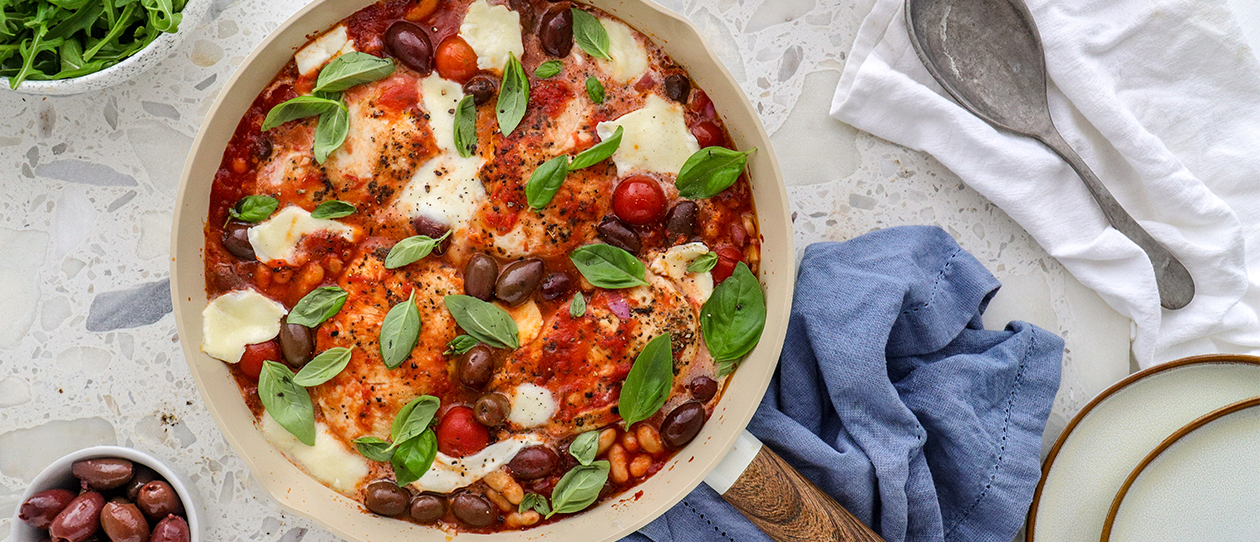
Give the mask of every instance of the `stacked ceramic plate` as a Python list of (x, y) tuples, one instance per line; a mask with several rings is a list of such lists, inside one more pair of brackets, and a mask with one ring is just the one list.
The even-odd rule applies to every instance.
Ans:
[(1098, 540), (1122, 542), (1195, 541), (1254, 541), (1260, 533), (1260, 441), (1260, 357), (1217, 355), (1184, 359), (1139, 372), (1101, 393), (1072, 420), (1048, 455), (1029, 515), (1026, 542), (1077, 542)]

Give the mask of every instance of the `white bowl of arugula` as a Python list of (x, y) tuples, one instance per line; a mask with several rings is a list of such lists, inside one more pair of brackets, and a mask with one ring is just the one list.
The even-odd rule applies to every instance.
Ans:
[(105, 88), (123, 82), (153, 66), (171, 53), (206, 14), (211, 0), (13, 0), (0, 3), (0, 82), (17, 92), (46, 95), (71, 95)]

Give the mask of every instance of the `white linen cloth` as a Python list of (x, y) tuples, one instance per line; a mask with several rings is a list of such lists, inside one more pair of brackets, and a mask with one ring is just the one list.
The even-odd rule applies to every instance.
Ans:
[(1109, 225), (1073, 170), (1047, 148), (1032, 139), (996, 130), (955, 103), (934, 81), (912, 48), (905, 24), (903, 0), (878, 0), (858, 32), (833, 101), (831, 116), (875, 135), (929, 153), (1009, 214), (1082, 283), (1096, 291), (1111, 307), (1134, 321), (1133, 353), (1142, 368), (1187, 355), (1215, 352), (1260, 353), (1260, 134), (1260, 64), (1244, 42), (1225, 0), (1026, 0), (1043, 39), (1050, 82), (1049, 100), (1055, 124), (1123, 206), (1157, 239), (1184, 263), (1196, 283), (1196, 297), (1187, 307), (1173, 312), (1160, 308), (1152, 266), (1139, 247)]

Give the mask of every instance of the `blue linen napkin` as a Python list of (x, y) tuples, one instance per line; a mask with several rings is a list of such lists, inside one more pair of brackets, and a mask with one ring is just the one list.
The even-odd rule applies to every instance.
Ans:
[[(947, 540), (1009, 542), (1021, 526), (1040, 473), (1039, 462), (1042, 432), (1059, 384), (1063, 341), (1058, 336), (1024, 322), (1011, 322), (1004, 331), (984, 331), (980, 316), (1000, 284), (981, 264), (938, 227), (905, 226), (873, 232), (843, 243), (818, 243), (805, 249), (780, 366), (748, 430), (890, 542)], [(765, 541), (771, 540), (703, 483), (678, 505), (622, 542)]]

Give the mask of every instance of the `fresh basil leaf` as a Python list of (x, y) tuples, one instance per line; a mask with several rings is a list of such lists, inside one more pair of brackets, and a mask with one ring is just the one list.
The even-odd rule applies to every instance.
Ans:
[(720, 147), (714, 146), (701, 149), (688, 158), (678, 175), (675, 183), (682, 197), (690, 199), (703, 199), (713, 197), (732, 185), (739, 177), (746, 167), (747, 157), (758, 150), (754, 148), (748, 151), (736, 151)]
[(412, 439), (429, 427), (440, 405), (440, 400), (436, 397), (428, 395), (422, 395), (412, 400), (397, 413), (391, 427), (391, 437), (395, 443), (401, 443)]
[(466, 333), (479, 341), (496, 348), (515, 349), (520, 347), (518, 329), (516, 323), (507, 312), (492, 304), (467, 295), (449, 295), (444, 298), (444, 303), (457, 323)]
[(349, 348), (341, 347), (333, 347), (316, 356), (302, 368), (293, 379), (294, 383), (306, 387), (320, 385), (330, 380), (342, 372), (351, 360), (353, 354)]
[(549, 518), (556, 513), (574, 513), (582, 511), (595, 502), (607, 481), (610, 465), (607, 460), (594, 461), (591, 465), (580, 465), (567, 472), (557, 483), (552, 492), (552, 509), (545, 517)]
[(345, 105), (339, 103), (339, 107), (323, 112), (320, 116), (315, 130), (313, 151), (315, 159), (318, 164), (323, 164), (331, 153), (341, 147), (348, 135), (349, 125), (349, 113)]
[(594, 286), (610, 289), (628, 288), (647, 285), (644, 264), (634, 256), (625, 250), (605, 244), (593, 244), (580, 247), (574, 250), (570, 258), (584, 278)]
[(311, 214), (311, 218), (322, 219), (332, 219), (345, 217), (355, 213), (357, 209), (354, 205), (340, 200), (329, 200), (319, 204)]
[(569, 453), (583, 465), (591, 465), (597, 455), (599, 444), (599, 436), (600, 430), (591, 430), (583, 433), (577, 436), (569, 446)]
[(262, 124), (262, 130), (267, 131), (290, 121), (320, 115), (333, 110), (344, 108), (343, 104), (339, 101), (313, 96), (298, 96), (274, 107), (269, 111)]
[(539, 166), (531, 175), (526, 185), (525, 190), (528, 204), (535, 209), (541, 209), (551, 201), (563, 183), (569, 171), (568, 156), (564, 155), (552, 159)]
[(611, 137), (580, 153), (575, 157), (569, 169), (572, 171), (592, 166), (612, 156), (618, 149), (623, 137), (624, 131), (623, 126), (618, 126)]
[(718, 255), (714, 252), (708, 252), (701, 255), (695, 259), (686, 267), (686, 271), (690, 273), (702, 273), (710, 271), (714, 268), (719, 259)]
[(534, 73), (535, 77), (539, 79), (547, 79), (560, 73), (563, 68), (563, 64), (558, 60), (553, 59), (542, 63), (537, 67)]
[(391, 75), (395, 69), (393, 60), (374, 56), (363, 52), (354, 51), (341, 55), (334, 59), (320, 71), (313, 92), (340, 92), (357, 85), (378, 80)]
[(605, 88), (599, 79), (593, 76), (589, 76), (585, 82), (585, 87), (589, 98), (596, 104), (603, 104), (605, 97)]
[(501, 133), (505, 137), (511, 134), (519, 124), (525, 115), (529, 99), (529, 83), (523, 67), (513, 53), (509, 53), (510, 57), (505, 67), (499, 94), (496, 103), (497, 119)]
[(586, 52), (592, 56), (607, 60), (611, 59), (609, 51), (609, 38), (606, 30), (598, 18), (585, 11), (575, 8), (571, 8), (573, 20), (573, 36), (578, 45)]
[(396, 482), (400, 487), (404, 487), (420, 479), (431, 467), (437, 452), (436, 436), (432, 430), (425, 430), (419, 436), (399, 444), (396, 448), (391, 461), (395, 472)]
[(232, 217), (244, 222), (251, 223), (257, 223), (269, 217), (277, 208), (279, 204), (278, 200), (274, 197), (262, 195), (251, 195), (243, 198), (233, 207), (229, 209), (229, 213)]
[(618, 402), (618, 411), (628, 429), (635, 423), (649, 418), (663, 406), (673, 385), (674, 358), (672, 352), (672, 336), (668, 332), (654, 338), (646, 344), (637, 357), (623, 384)]
[(526, 493), (518, 507), (518, 513), (522, 513), (529, 510), (533, 510), (541, 514), (545, 515), (550, 513), (551, 508), (544, 496), (534, 493)]
[(363, 456), (374, 461), (386, 462), (391, 461), (394, 454), (394, 447), (390, 442), (374, 437), (362, 437), (353, 441), (357, 451)]
[(450, 229), (444, 234), (436, 239), (421, 235), (405, 238), (392, 247), (385, 260), (384, 265), (387, 269), (393, 269), (405, 266), (420, 260), (427, 256), (450, 235)]
[(456, 355), (461, 355), (469, 351), (480, 342), (476, 339), (466, 334), (462, 334), (457, 336), (448, 343), (446, 351), (443, 354), (447, 356)]
[(274, 420), (296, 437), (299, 441), (308, 446), (314, 446), (316, 434), (313, 405), (306, 389), (294, 382), (292, 371), (285, 366), (274, 361), (266, 360), (260, 374), (257, 392), (264, 407)]
[(700, 323), (705, 343), (715, 361), (737, 360), (752, 350), (758, 342), (765, 326), (766, 308), (761, 285), (745, 263), (740, 262), (730, 277), (716, 286), (701, 310)]
[(466, 158), (472, 156), (473, 151), (477, 144), (476, 119), (477, 115), (473, 96), (469, 95), (461, 99), (456, 108), (454, 119), (454, 143), (460, 156)]
[(716, 362), (716, 376), (720, 378), (728, 375), (734, 372), (734, 371), (738, 366), (740, 360), (724, 360)]
[(585, 315), (587, 308), (587, 304), (584, 295), (580, 292), (576, 292), (571, 301), (569, 310), (571, 318), (577, 319)]
[(415, 294), (414, 289), (408, 300), (392, 307), (384, 318), (379, 336), (380, 349), (383, 363), (390, 369), (394, 369), (401, 365), (408, 357), (417, 344), (421, 326), (420, 315), (414, 300)]
[(335, 286), (324, 286), (311, 291), (296, 304), (286, 317), (286, 323), (302, 325), (312, 328), (316, 327), (329, 318), (337, 314), (344, 305), (348, 297), (348, 293), (339, 287)]

